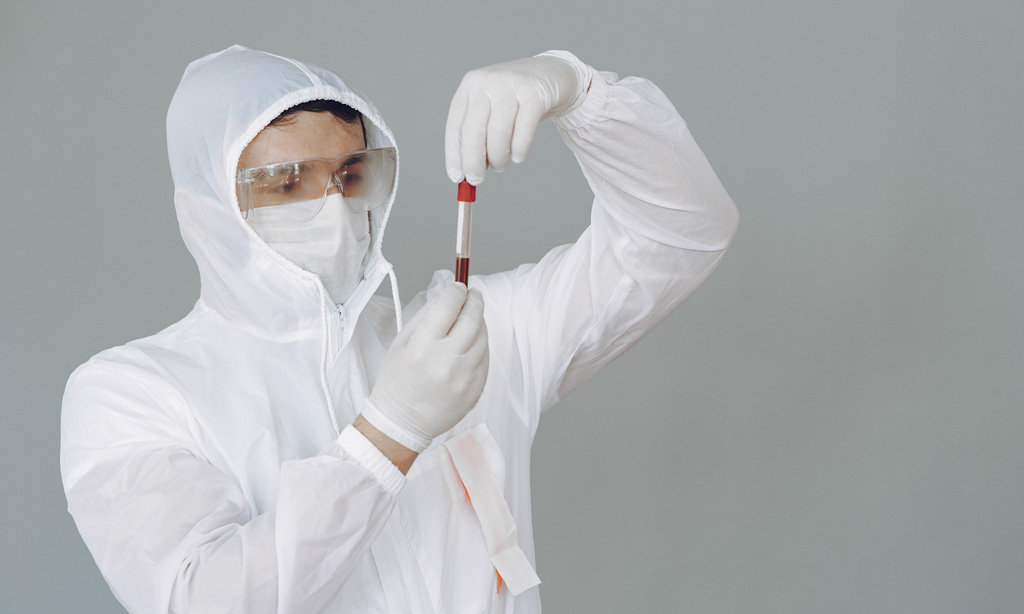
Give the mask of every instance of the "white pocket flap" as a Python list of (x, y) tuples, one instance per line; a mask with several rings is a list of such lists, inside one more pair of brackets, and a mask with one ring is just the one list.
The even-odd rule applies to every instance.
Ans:
[(459, 478), (464, 486), (483, 531), (485, 541), (492, 562), (511, 592), (516, 595), (540, 583), (539, 578), (517, 541), (517, 531), (515, 522), (495, 475), (497, 466), (504, 474), (504, 463), (499, 450), (486, 426), (481, 424), (474, 428), (459, 434), (443, 444), (450, 454)]

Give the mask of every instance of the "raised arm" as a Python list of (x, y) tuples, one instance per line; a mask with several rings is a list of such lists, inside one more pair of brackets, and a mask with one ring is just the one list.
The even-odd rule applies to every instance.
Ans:
[[(550, 62), (537, 82), (579, 83), (567, 107), (562, 100), (542, 115), (552, 116), (565, 142), (573, 150), (595, 196), (589, 226), (575, 244), (555, 248), (538, 263), (477, 280), (488, 304), (488, 326), (493, 340), (503, 336), (508, 345), (492, 342), (493, 347), (513, 347), (511, 354), (500, 357), (506, 370), (521, 371), (524, 384), (522, 407), (545, 409), (641, 339), (702, 284), (718, 266), (738, 227), (737, 210), (690, 134), (685, 123), (662, 92), (647, 80), (632, 77), (620, 80), (612, 73), (597, 73), (565, 51), (539, 55)], [(479, 160), (465, 144), (470, 137), (461, 138), (461, 163), (472, 178), (467, 161)], [(507, 80), (512, 72), (500, 65), (484, 70), (491, 80)], [(521, 159), (525, 153), (516, 156), (516, 144), (530, 139), (512, 133), (512, 159)], [(491, 124), (486, 125), (487, 157), (491, 157)], [(462, 124), (471, 123), (468, 111)], [(451, 159), (449, 154), (449, 175), (453, 177)], [(502, 91), (492, 85), (484, 91)]]

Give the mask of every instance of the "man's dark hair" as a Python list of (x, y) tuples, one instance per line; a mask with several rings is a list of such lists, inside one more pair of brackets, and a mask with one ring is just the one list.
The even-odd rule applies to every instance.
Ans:
[(286, 126), (294, 121), (293, 116), (300, 111), (319, 112), (329, 112), (345, 124), (352, 125), (358, 122), (363, 130), (365, 148), (367, 137), (362, 113), (347, 105), (333, 100), (314, 100), (291, 107), (283, 112), (271, 121), (267, 126)]

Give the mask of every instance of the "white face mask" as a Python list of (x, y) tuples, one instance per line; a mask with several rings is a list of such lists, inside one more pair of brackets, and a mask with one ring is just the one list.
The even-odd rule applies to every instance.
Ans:
[(370, 243), (369, 224), (367, 212), (355, 213), (346, 204), (341, 194), (327, 195), (320, 210), (308, 221), (300, 223), (280, 221), (289, 218), (294, 219), (294, 212), (284, 216), (281, 208), (288, 207), (293, 211), (298, 207), (316, 208), (321, 200), (305, 201), (277, 207), (260, 207), (258, 217), (250, 215), (247, 220), (259, 236), (274, 250), (301, 268), (319, 276), (331, 298), (337, 303), (343, 303), (349, 298), (363, 277), (363, 267)]

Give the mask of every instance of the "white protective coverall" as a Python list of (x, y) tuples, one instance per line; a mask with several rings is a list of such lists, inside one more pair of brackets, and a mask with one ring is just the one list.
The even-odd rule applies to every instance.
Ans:
[[(442, 444), (469, 430), (516, 524), (518, 548), (534, 566), (530, 489), (530, 449), (541, 413), (648, 333), (715, 271), (735, 232), (739, 214), (671, 103), (650, 81), (596, 72), (583, 103), (554, 122), (579, 162), (595, 195), (590, 225), (575, 244), (554, 248), (541, 261), (498, 274), (472, 277), (469, 285), (482, 291), (491, 353), (489, 377), (478, 405), (450, 432), (438, 438), (404, 476), (350, 424), (362, 410), (397, 325), (392, 301), (373, 294), (391, 270), (380, 249), (395, 194), (375, 217), (366, 277), (343, 307), (333, 304), (320, 281), (271, 250), (244, 222), (237, 204), (234, 178), (241, 150), (274, 118), (289, 107), (314, 99), (338, 100), (364, 113), (368, 148), (394, 146), (394, 137), (374, 107), (343, 81), (323, 68), (236, 46), (195, 61), (185, 72), (167, 114), (168, 147), (181, 233), (201, 272), (201, 297), (185, 319), (152, 336), (101, 352), (71, 374), (63, 401), (61, 467), (70, 512), (116, 598), (131, 612), (453, 612), (540, 612), (539, 587), (497, 590), (492, 549), (464, 489), (452, 480), (453, 455)], [(441, 270), (404, 310), (406, 320), (454, 276)]]

